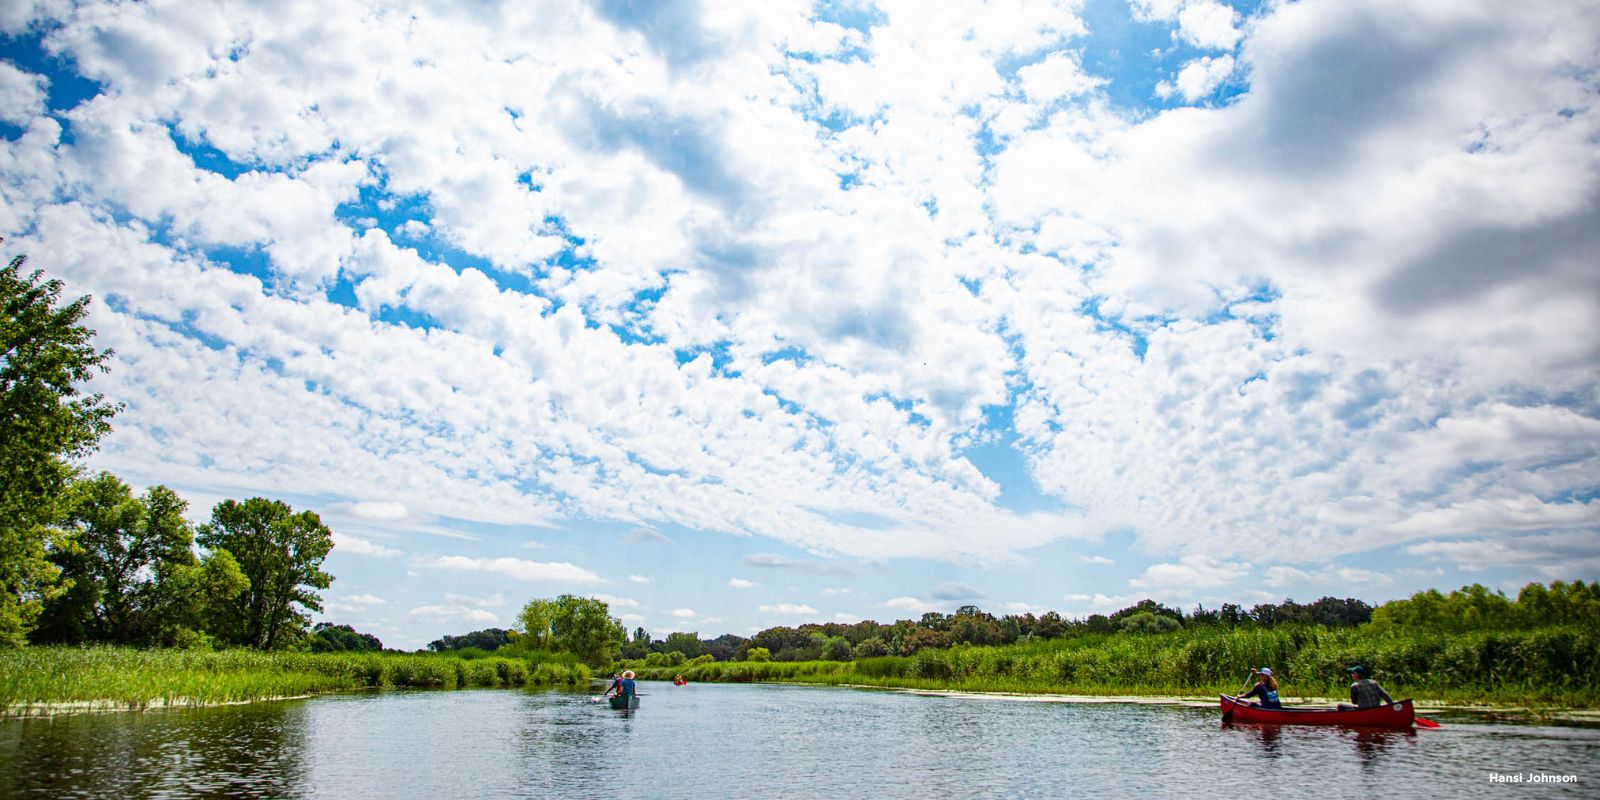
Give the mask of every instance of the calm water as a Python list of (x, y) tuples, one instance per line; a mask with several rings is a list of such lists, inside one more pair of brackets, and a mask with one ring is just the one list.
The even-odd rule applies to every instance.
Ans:
[[(1177, 707), (1020, 702), (808, 687), (642, 684), (643, 708), (633, 712), (613, 711), (570, 692), (495, 690), (364, 694), (221, 708), (0, 721), (0, 796), (62, 796), (545, 797), (697, 798), (750, 797), (872, 798), (1146, 796), (1337, 797), (1600, 796), (1600, 730), (1476, 724), (1447, 720), (1445, 729), (1406, 734), (1294, 728), (1220, 727), (1218, 711)], [(1577, 785), (1494, 785), (1490, 772), (1576, 774)]]

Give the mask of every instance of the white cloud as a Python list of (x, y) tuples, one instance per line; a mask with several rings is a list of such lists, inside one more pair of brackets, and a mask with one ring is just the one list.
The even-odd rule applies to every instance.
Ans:
[(734, 577), (729, 579), (728, 586), (737, 589), (744, 589), (751, 588), (758, 585), (754, 582), (746, 579)]
[(495, 573), (526, 581), (541, 581), (574, 584), (596, 584), (605, 582), (599, 576), (590, 571), (566, 562), (537, 562), (506, 557), (498, 558), (473, 558), (461, 556), (446, 556), (425, 555), (413, 557), (409, 563), (416, 568)]
[(343, 596), (342, 600), (348, 603), (363, 605), (382, 605), (386, 602), (383, 598), (369, 594), (356, 594), (356, 595)]
[(414, 607), (408, 612), (408, 616), (416, 618), (425, 618), (440, 621), (456, 621), (476, 623), (493, 624), (498, 622), (498, 615), (485, 609), (462, 605), (448, 604), (435, 604)]
[(508, 603), (504, 594), (500, 593), (487, 597), (481, 597), (451, 593), (447, 593), (443, 596), (447, 602), (453, 605), (469, 606), (481, 608), (494, 608), (503, 607)]
[(694, 610), (686, 608), (677, 608), (669, 612), (672, 617), (680, 619), (688, 619), (697, 616), (696, 612)]
[(1235, 46), (1242, 34), (1235, 28), (1239, 14), (1231, 7), (1209, 0), (1189, 0), (1176, 15), (1179, 23), (1178, 37), (1197, 47), (1229, 50)]
[(1073, 606), (1063, 609), (1062, 613), (1067, 616), (1083, 617), (1092, 614), (1116, 611), (1129, 606), (1141, 599), (1132, 595), (1123, 595), (1113, 596), (1100, 593), (1088, 594), (1070, 593), (1061, 598)]
[(363, 556), (390, 557), (404, 555), (400, 550), (373, 542), (356, 536), (334, 532), (332, 536), (336, 552)]
[(649, 584), (652, 582), (652, 578), (643, 575), (631, 574), (627, 577), (629, 581), (636, 584)]
[(915, 597), (907, 596), (900, 596), (884, 601), (882, 605), (891, 609), (919, 614), (938, 610), (936, 606)]
[(0, 120), (18, 127), (26, 127), (33, 117), (45, 111), (46, 83), (43, 77), (23, 71), (8, 62), (0, 61)]
[(1250, 563), (1221, 560), (1201, 555), (1183, 556), (1177, 563), (1163, 563), (1151, 565), (1140, 576), (1129, 581), (1131, 587), (1146, 591), (1184, 595), (1195, 590), (1210, 589), (1234, 585), (1251, 572)]
[(635, 599), (607, 594), (594, 594), (593, 597), (607, 603), (612, 609), (623, 608), (636, 608), (640, 607), (640, 603)]
[(1097, 565), (1108, 565), (1116, 563), (1113, 559), (1098, 555), (1092, 555), (1090, 556), (1080, 556), (1078, 560), (1082, 563)]
[[(662, 530), (763, 537), (793, 556), (757, 555), (746, 566), (846, 575), (859, 560), (932, 558), (972, 565), (1002, 562), (1054, 541), (1123, 531), (1161, 562), (1136, 581), (1191, 592), (1228, 573), (1211, 562), (1269, 551), (1305, 564), (1387, 546), (1435, 543), (1418, 555), (1558, 574), (1584, 562), (1564, 542), (1600, 532), (1591, 495), (1600, 466), (1594, 361), (1600, 118), (1591, 87), (1600, 12), (1582, 3), (1538, 4), (1510, 15), (1488, 1), (1320, 0), (1266, 5), (1248, 21), (1214, 0), (1139, 0), (1134, 11), (1210, 54), (1184, 65), (1163, 89), (1201, 107), (1124, 112), (1080, 53), (1087, 30), (1072, 4), (889, 8), (869, 35), (812, 19), (805, 8), (769, 3), (673, 16), (674, 26), (508, 7), (491, 24), (473, 14), (146, 4), (28, 6), (5, 17), (9, 30), (48, 29), (51, 49), (108, 90), (90, 103), (43, 118), (44, 82), (0, 67), (0, 116), (23, 130), (0, 150), (0, 232), (77, 293), (92, 293), (97, 342), (118, 354), (95, 388), (128, 404), (90, 465), (194, 495), (306, 497), (357, 525), (336, 552), (397, 556), (387, 537), (597, 519), (660, 542)], [(1070, 511), (1021, 515), (1003, 507), (1004, 490), (963, 453), (998, 434), (1014, 437), (1036, 489)], [(571, 564), (422, 555), (412, 566), (592, 585), (599, 576)], [(1546, 542), (1523, 561), (1484, 560), (1525, 542)], [(1203, 102), (1235, 75), (1249, 82), (1224, 104)]]
[(531, 549), (535, 550), (540, 549), (544, 549), (548, 546), (539, 540), (527, 540), (522, 545), (522, 549)]
[(405, 519), (410, 515), (404, 503), (389, 501), (363, 501), (359, 502), (338, 503), (331, 506), (329, 510), (364, 519), (389, 522)]
[(758, 610), (763, 613), (775, 614), (789, 616), (813, 616), (820, 613), (810, 605), (789, 603), (779, 603), (771, 605), (760, 605)]
[(1204, 56), (1187, 62), (1180, 70), (1174, 82), (1163, 82), (1157, 85), (1157, 94), (1162, 97), (1168, 97), (1174, 93), (1181, 95), (1187, 101), (1193, 101), (1210, 94), (1226, 80), (1233, 73), (1235, 66), (1234, 59), (1229, 54), (1216, 57)]
[(849, 594), (853, 591), (847, 587), (828, 587), (821, 590), (820, 594), (824, 596), (833, 596), (847, 594)]

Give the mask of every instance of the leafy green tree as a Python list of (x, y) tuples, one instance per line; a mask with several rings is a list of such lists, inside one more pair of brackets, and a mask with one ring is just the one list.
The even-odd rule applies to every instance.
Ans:
[(890, 652), (887, 645), (882, 639), (874, 637), (863, 640), (854, 647), (853, 654), (855, 659), (885, 656)]
[(699, 638), (697, 633), (672, 632), (665, 638), (662, 648), (665, 652), (680, 652), (687, 658), (691, 659), (697, 657), (705, 652), (705, 646)]
[(291, 645), (303, 636), (311, 620), (306, 611), (321, 611), (321, 602), (316, 590), (326, 589), (334, 578), (319, 568), (333, 546), (331, 531), (310, 511), (296, 513), (284, 502), (253, 497), (241, 503), (227, 499), (214, 507), (211, 521), (200, 527), (199, 543), (210, 549), (225, 549), (235, 558), (250, 587), (234, 601), (222, 632), (228, 641), (265, 650), (280, 649)]
[(230, 628), (231, 618), (239, 599), (250, 586), (237, 561), (228, 550), (219, 548), (206, 554), (195, 564), (170, 566), (170, 573), (161, 579), (161, 602), (154, 610), (154, 635), (150, 643), (189, 648), (210, 648), (214, 638)]
[(1117, 624), (1119, 631), (1139, 633), (1163, 633), (1176, 630), (1182, 626), (1178, 621), (1168, 616), (1145, 611), (1141, 611), (1121, 619)]
[(193, 533), (183, 515), (188, 504), (169, 489), (158, 485), (136, 499), (130, 488), (114, 475), (104, 471), (96, 477), (74, 483), (68, 493), (68, 512), (62, 525), (67, 539), (51, 555), (69, 585), (67, 591), (47, 603), (40, 625), (31, 638), (35, 641), (72, 642), (93, 641), (133, 644), (149, 643), (158, 635), (159, 617), (176, 598), (169, 597), (167, 582), (179, 567), (190, 567), (198, 563), (192, 549)]
[(619, 653), (626, 638), (626, 630), (622, 623), (609, 615), (609, 605), (599, 599), (563, 594), (552, 600), (536, 599), (529, 602), (518, 617), (525, 636), (534, 640), (539, 648), (573, 653), (584, 663), (596, 669), (608, 669)]
[(68, 588), (57, 584), (59, 570), (46, 555), (54, 540), (50, 524), (59, 518), (61, 498), (73, 473), (71, 460), (89, 453), (110, 427), (110, 418), (121, 408), (98, 393), (86, 394), (80, 388), (98, 372), (104, 372), (112, 352), (96, 350), (92, 342), (94, 331), (83, 326), (90, 299), (86, 296), (58, 306), (64, 284), (58, 280), (45, 280), (39, 270), (23, 277), (24, 257), (18, 256), (0, 271), (0, 647), (22, 645), (46, 602)]
[(770, 650), (768, 648), (756, 646), (757, 647), (751, 647), (746, 651), (745, 660), (749, 662), (763, 663), (772, 661)]
[(437, 652), (455, 651), (467, 648), (474, 648), (488, 652), (492, 652), (512, 642), (513, 638), (510, 631), (497, 628), (489, 628), (457, 636), (447, 635), (430, 643), (427, 649)]
[(854, 659), (854, 650), (846, 639), (841, 636), (835, 636), (826, 640), (821, 649), (821, 659), (832, 661), (848, 661)]
[(351, 625), (336, 625), (324, 622), (316, 624), (310, 639), (310, 649), (314, 652), (377, 652), (382, 650), (382, 642), (374, 635), (357, 632)]

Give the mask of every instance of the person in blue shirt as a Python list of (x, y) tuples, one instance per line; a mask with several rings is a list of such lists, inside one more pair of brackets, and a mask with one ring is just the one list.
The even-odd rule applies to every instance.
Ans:
[(636, 692), (636, 684), (634, 680), (634, 672), (630, 670), (624, 670), (617, 685), (618, 690), (616, 695), (631, 698)]
[(1278, 684), (1271, 669), (1266, 666), (1258, 670), (1252, 670), (1252, 674), (1258, 676), (1257, 681), (1250, 691), (1240, 696), (1239, 700), (1258, 698), (1259, 702), (1251, 704), (1255, 706), (1267, 709), (1283, 709), (1278, 696)]

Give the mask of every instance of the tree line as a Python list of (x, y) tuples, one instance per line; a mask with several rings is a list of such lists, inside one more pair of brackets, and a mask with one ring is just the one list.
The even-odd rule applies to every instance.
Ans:
[(207, 521), (197, 526), (186, 520), (187, 503), (164, 485), (138, 495), (114, 474), (82, 475), (73, 463), (93, 450), (122, 406), (82, 388), (106, 368), (113, 351), (96, 349), (92, 330), (83, 325), (90, 297), (62, 302), (63, 282), (23, 271), (26, 258), (18, 255), (0, 270), (0, 648), (35, 643), (108, 643), (132, 645), (193, 646), (217, 643), (271, 650), (303, 645), (311, 635), (309, 612), (322, 610), (318, 593), (334, 579), (320, 568), (333, 545), (330, 531), (312, 511), (296, 512), (283, 502), (259, 497), (218, 502)]
[(1375, 630), (1471, 631), (1569, 626), (1600, 628), (1600, 583), (1556, 581), (1550, 584), (1529, 583), (1513, 598), (1476, 584), (1445, 594), (1432, 589), (1374, 607), (1358, 599), (1326, 597), (1305, 605), (1289, 599), (1246, 608), (1228, 603), (1214, 610), (1199, 606), (1188, 612), (1145, 599), (1110, 614), (1095, 614), (1081, 619), (1065, 618), (1057, 613), (994, 616), (970, 604), (950, 614), (927, 612), (918, 619), (892, 622), (815, 623), (767, 628), (747, 638), (729, 633), (706, 641), (694, 633), (675, 632), (656, 640), (640, 627), (620, 646), (621, 657), (654, 666), (674, 666), (698, 661), (846, 661), (890, 655), (911, 656), (921, 651), (965, 645), (1000, 645), (1095, 634), (1155, 634), (1195, 628), (1273, 628), (1281, 626), (1319, 626), (1332, 629), (1365, 627)]

